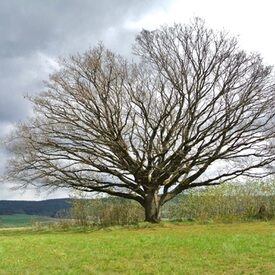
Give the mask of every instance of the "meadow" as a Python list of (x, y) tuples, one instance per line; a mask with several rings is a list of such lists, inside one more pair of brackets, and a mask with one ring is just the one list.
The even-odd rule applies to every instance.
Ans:
[(27, 226), (31, 226), (34, 222), (47, 223), (53, 221), (54, 221), (54, 218), (42, 216), (36, 215), (18, 214), (15, 214), (11, 215), (0, 215), (0, 228), (3, 227), (14, 227)]
[(37, 229), (33, 228), (5, 229), (0, 229), (0, 274), (275, 274), (275, 222), (260, 222), (220, 224), (173, 223), (163, 223), (156, 225), (144, 223), (135, 226), (117, 227), (111, 227), (103, 229), (89, 229), (73, 228), (67, 229), (47, 228)]

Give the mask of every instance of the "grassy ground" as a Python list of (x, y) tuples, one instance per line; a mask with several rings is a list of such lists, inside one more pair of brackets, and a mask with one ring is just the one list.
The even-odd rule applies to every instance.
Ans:
[(0, 215), (0, 227), (15, 226), (30, 226), (33, 222), (37, 221), (42, 222), (48, 222), (54, 219), (48, 217), (32, 215), (20, 214), (15, 214), (13, 215)]
[(168, 224), (138, 228), (118, 228), (108, 229), (91, 232), (83, 232), (72, 230), (60, 232), (56, 231), (33, 231), (29, 229), (13, 230), (0, 230), (0, 274), (120, 274), (262, 274), (275, 274), (275, 223), (254, 222), (239, 224), (221, 224), (201, 225), (184, 223), (178, 224)]

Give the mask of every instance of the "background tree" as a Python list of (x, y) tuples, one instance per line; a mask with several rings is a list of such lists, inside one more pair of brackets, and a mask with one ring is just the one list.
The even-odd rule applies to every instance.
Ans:
[(203, 22), (199, 19), (188, 25), (176, 25), (152, 31), (143, 30), (137, 37), (133, 52), (140, 57), (139, 63), (132, 64), (100, 45), (82, 55), (73, 56), (60, 63), (60, 70), (50, 76), (46, 90), (38, 95), (30, 98), (34, 105), (35, 116), (26, 122), (19, 124), (9, 145), (14, 155), (8, 166), (7, 177), (26, 186), (30, 184), (51, 187), (68, 187), (89, 192), (101, 192), (137, 201), (145, 208), (145, 221), (156, 222), (160, 221), (160, 207), (178, 194), (187, 189), (200, 186), (216, 185), (239, 176), (265, 176), (267, 172), (264, 168), (272, 163), (275, 157), (270, 150), (275, 130), (271, 122), (274, 117), (274, 79), (271, 67), (265, 66), (259, 54), (247, 54), (239, 48), (236, 39), (230, 37), (225, 33), (206, 28)]

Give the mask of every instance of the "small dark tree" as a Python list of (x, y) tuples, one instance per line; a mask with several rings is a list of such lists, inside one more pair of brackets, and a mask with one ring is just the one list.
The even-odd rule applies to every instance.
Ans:
[(10, 147), (14, 154), (8, 166), (8, 177), (26, 186), (30, 184), (51, 187), (68, 187), (89, 192), (101, 192), (137, 201), (145, 208), (145, 220), (151, 222), (159, 222), (161, 206), (186, 189), (202, 186), (216, 185), (239, 176), (266, 176), (265, 167), (271, 164), (275, 158), (270, 149), (274, 137), (275, 129), (272, 123), (274, 117), (275, 87), (271, 68), (264, 65), (259, 54), (247, 54), (238, 48), (237, 40), (224, 33), (207, 29), (201, 20), (196, 20), (189, 25), (176, 25), (153, 31), (143, 30), (137, 37), (133, 52), (140, 57), (140, 64), (130, 64), (124, 59), (101, 46), (96, 47), (82, 55), (76, 55), (61, 62), (59, 71), (53, 74), (47, 84), (47, 90), (30, 99), (34, 103), (35, 117), (18, 126)]

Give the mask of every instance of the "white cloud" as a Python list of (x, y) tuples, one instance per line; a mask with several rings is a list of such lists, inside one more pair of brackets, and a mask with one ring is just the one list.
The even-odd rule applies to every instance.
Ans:
[(11, 184), (6, 184), (1, 188), (0, 195), (0, 200), (43, 200), (57, 198), (66, 198), (70, 196), (71, 192), (72, 191), (64, 189), (62, 190), (52, 191), (50, 192), (46, 190), (41, 189), (43, 190), (38, 191), (38, 189), (30, 188), (29, 188), (25, 190), (15, 190)]
[(139, 30), (143, 28), (149, 29), (153, 29), (157, 28), (161, 25), (171, 25), (174, 23), (188, 23), (193, 17), (200, 17), (205, 19), (207, 25), (215, 29), (224, 29), (234, 36), (239, 36), (240, 43), (245, 50), (250, 51), (256, 51), (262, 54), (268, 64), (275, 64), (275, 54), (274, 50), (275, 46), (274, 30), (275, 20), (274, 14), (275, 6), (275, 1), (271, 0), (265, 0), (261, 1), (253, 0), (233, 0), (229, 1), (213, 0), (195, 0), (191, 1), (183, 0), (176, 0), (171, 2), (165, 9), (159, 9), (152, 12), (137, 20), (129, 20), (125, 23), (125, 27), (131, 30)]

